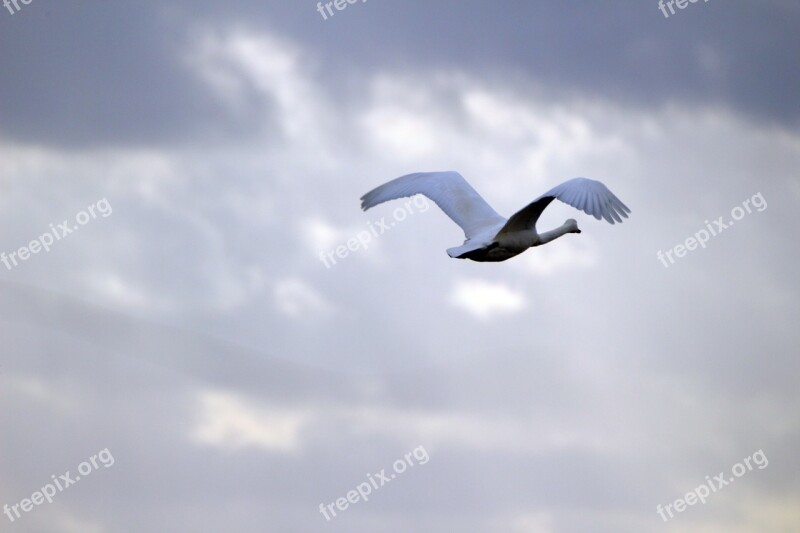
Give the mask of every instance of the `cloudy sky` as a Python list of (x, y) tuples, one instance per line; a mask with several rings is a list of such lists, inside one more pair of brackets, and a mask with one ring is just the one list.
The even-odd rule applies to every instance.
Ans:
[[(0, 531), (61, 533), (208, 532), (655, 532), (751, 533), (800, 531), (800, 361), (797, 206), (800, 202), (800, 4), (795, 0), (713, 0), (660, 10), (657, 1), (370, 0), (327, 11), (312, 1), (35, 1), (0, 7), (0, 398)], [(560, 203), (550, 206), (538, 225), (545, 230), (575, 217), (583, 231), (499, 264), (449, 259), (444, 249), (462, 244), (462, 231), (433, 205), (398, 201), (362, 213), (358, 197), (379, 184), (411, 171), (457, 169), (505, 217), (568, 177), (584, 176), (604, 181), (633, 211), (625, 224), (610, 226)], [(383, 223), (391, 228), (342, 257), (328, 253)], [(718, 221), (726, 225), (700, 247), (677, 248)], [(714, 487), (702, 504), (694, 496)]]

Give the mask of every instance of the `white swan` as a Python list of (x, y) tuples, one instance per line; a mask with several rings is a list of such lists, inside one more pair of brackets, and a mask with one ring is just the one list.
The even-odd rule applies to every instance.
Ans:
[(573, 178), (551, 189), (506, 220), (491, 207), (458, 172), (452, 171), (407, 174), (388, 182), (367, 193), (361, 198), (363, 211), (390, 200), (421, 194), (433, 201), (457, 224), (463, 229), (466, 239), (462, 246), (447, 249), (449, 257), (479, 261), (503, 261), (519, 254), (531, 247), (545, 244), (567, 233), (581, 233), (574, 219), (568, 219), (562, 226), (539, 234), (536, 229), (536, 222), (545, 209), (555, 198), (598, 219), (603, 218), (612, 224), (626, 218), (631, 211), (601, 182), (584, 178)]

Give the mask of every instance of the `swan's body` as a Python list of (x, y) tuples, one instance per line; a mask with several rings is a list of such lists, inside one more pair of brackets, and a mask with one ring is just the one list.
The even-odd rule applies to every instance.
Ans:
[(464, 230), (466, 239), (463, 245), (446, 250), (450, 257), (485, 262), (503, 261), (519, 254), (531, 247), (542, 245), (568, 233), (581, 233), (574, 219), (569, 219), (561, 226), (550, 231), (538, 233), (535, 224), (544, 210), (555, 198), (598, 219), (603, 218), (612, 224), (626, 218), (630, 210), (601, 182), (584, 178), (573, 178), (551, 189), (506, 220), (495, 211), (469, 184), (457, 171), (408, 174), (390, 181), (365, 194), (361, 199), (364, 210), (390, 200), (421, 194), (433, 201), (457, 224)]

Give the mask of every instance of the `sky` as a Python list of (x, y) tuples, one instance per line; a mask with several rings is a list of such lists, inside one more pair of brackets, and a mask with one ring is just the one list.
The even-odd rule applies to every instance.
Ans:
[[(797, 207), (800, 202), (800, 5), (794, 0), (665, 2), (643, 1), (358, 1), (330, 11), (313, 1), (77, 1), (10, 1), (0, 8), (0, 501), (0, 531), (61, 533), (196, 532), (394, 532), (557, 533), (581, 532), (780, 533), (800, 530), (800, 393)], [(403, 173), (456, 169), (505, 217), (572, 176), (602, 180), (632, 211), (629, 219), (613, 226), (554, 201), (536, 226), (546, 231), (574, 217), (582, 230), (499, 264), (450, 259), (444, 250), (462, 244), (464, 234), (432, 203), (419, 196), (361, 211), (359, 197)]]

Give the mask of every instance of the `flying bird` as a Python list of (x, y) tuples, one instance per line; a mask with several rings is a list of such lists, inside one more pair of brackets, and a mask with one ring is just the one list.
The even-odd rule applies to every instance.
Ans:
[(540, 233), (536, 228), (537, 221), (544, 210), (553, 200), (557, 199), (598, 219), (603, 218), (610, 223), (622, 222), (622, 218), (627, 218), (630, 209), (624, 204), (601, 182), (579, 177), (563, 182), (536, 199), (507, 219), (497, 213), (458, 172), (452, 171), (413, 173), (392, 180), (370, 191), (361, 198), (361, 208), (365, 210), (387, 201), (420, 194), (430, 199), (464, 231), (466, 241), (460, 246), (447, 249), (449, 257), (483, 262), (495, 262), (504, 261), (521, 253), (529, 248), (546, 244), (568, 233), (581, 233), (576, 220), (570, 218), (560, 227)]

